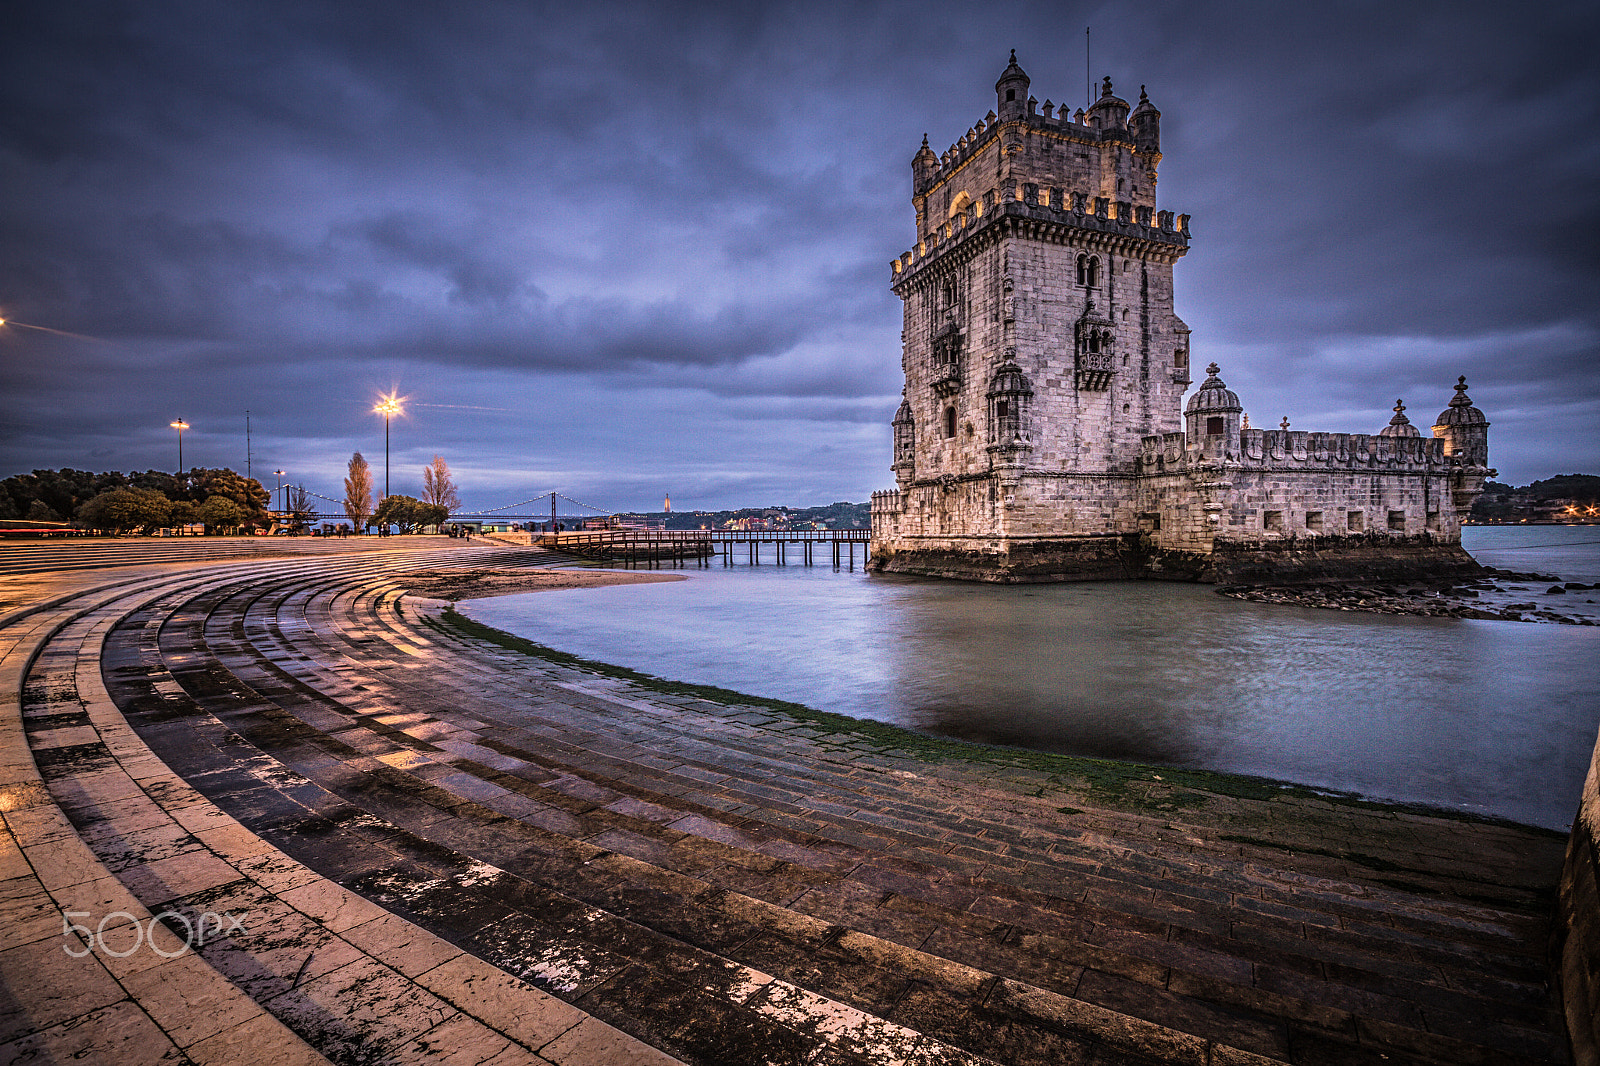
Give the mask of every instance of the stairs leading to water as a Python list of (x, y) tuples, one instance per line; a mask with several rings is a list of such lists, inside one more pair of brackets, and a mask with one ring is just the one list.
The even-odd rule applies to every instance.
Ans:
[[(1566, 1061), (1544, 955), (1562, 842), (1551, 834), (1213, 782), (1158, 772), (1100, 776), (1092, 764), (958, 746), (667, 692), (487, 643), (446, 621), (440, 604), (406, 598), (400, 570), (460, 559), (456, 551), (231, 565), (123, 585), (39, 638), (19, 709), (44, 787), (89, 850), (151, 913), (243, 915), (244, 930), (190, 955), (322, 1056), (347, 1062), (442, 1058), (455, 1025), (480, 1046), (533, 1061), (605, 1062), (604, 1041), (690, 1063), (1546, 1063)], [(512, 1031), (520, 1002), (566, 1022), (570, 1037)], [(553, 562), (547, 553), (472, 548), (474, 565)], [(82, 663), (100, 663), (101, 700)]]

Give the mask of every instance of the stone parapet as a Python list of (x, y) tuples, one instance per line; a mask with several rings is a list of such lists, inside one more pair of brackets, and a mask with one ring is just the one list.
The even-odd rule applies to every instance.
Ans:
[(913, 248), (890, 262), (893, 283), (897, 286), (965, 239), (992, 230), (1032, 224), (1027, 235), (1039, 239), (1095, 236), (1136, 242), (1175, 258), (1186, 253), (1190, 238), (1189, 215), (1176, 215), (1169, 211), (1152, 212), (1097, 198), (1091, 203), (1085, 193), (1046, 188), (1047, 196), (1028, 200), (1002, 199), (989, 205), (980, 200), (935, 227)]
[(1235, 439), (1230, 436), (1201, 437), (1192, 442), (1185, 433), (1171, 433), (1141, 438), (1140, 470), (1146, 473), (1177, 472), (1187, 465), (1222, 460), (1244, 469), (1342, 469), (1366, 471), (1379, 468), (1447, 472), (1456, 465), (1445, 452), (1444, 441), (1438, 438), (1413, 438), (1330, 432), (1245, 429)]

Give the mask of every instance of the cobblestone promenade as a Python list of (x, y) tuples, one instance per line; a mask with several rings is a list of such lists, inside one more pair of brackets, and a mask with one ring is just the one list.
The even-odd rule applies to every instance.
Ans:
[(1257, 782), (998, 751), (735, 703), (527, 654), (457, 627), (441, 602), (406, 594), (406, 570), (559, 565), (547, 552), (423, 538), (278, 544), (53, 544), (53, 559), (0, 544), (0, 1062), (392, 1063), (723, 1064), (1446, 1064), (1566, 1062), (1565, 1037), (1547, 985), (1546, 940), (1564, 842), (1553, 834), (1337, 801)]

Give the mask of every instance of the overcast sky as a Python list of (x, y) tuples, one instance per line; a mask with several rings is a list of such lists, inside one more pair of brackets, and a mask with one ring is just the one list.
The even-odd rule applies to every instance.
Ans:
[(1510, 483), (1600, 468), (1600, 9), (1594, 4), (1253, 4), (627, 3), (20, 0), (0, 38), (0, 313), (17, 324), (0, 328), (0, 476), (45, 466), (132, 470), (176, 465), (175, 417), (185, 418), (184, 465), (245, 467), (248, 409), (254, 474), (270, 487), (275, 469), (333, 498), (352, 450), (364, 451), (382, 482), (383, 422), (370, 408), (391, 387), (410, 402), (392, 428), (393, 491), (415, 494), (433, 453), (449, 461), (470, 507), (494, 507), (555, 489), (607, 509), (681, 509), (859, 500), (891, 484), (888, 423), (900, 399), (900, 303), (889, 291), (889, 260), (911, 245), (910, 161), (925, 132), (939, 152), (994, 106), (993, 86), (1013, 46), (1038, 98), (1083, 105), (1085, 26), (1092, 25), (1092, 69), (1132, 100), (1143, 84), (1162, 115), (1161, 208), (1192, 214), (1192, 249), (1177, 267), (1177, 311), (1192, 328), (1194, 366), (1216, 361), (1257, 425), (1376, 433), (1400, 396), (1425, 434), (1461, 373), (1491, 421), (1491, 460)]

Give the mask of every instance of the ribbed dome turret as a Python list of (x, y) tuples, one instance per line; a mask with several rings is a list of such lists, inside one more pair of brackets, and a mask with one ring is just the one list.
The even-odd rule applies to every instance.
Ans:
[(1112, 87), (1111, 79), (1108, 75), (1103, 80), (1101, 95), (1091, 107), (1088, 113), (1091, 125), (1101, 129), (1126, 128), (1128, 120), (1130, 106), (1128, 102), (1116, 96)]
[(1404, 412), (1405, 408), (1403, 402), (1398, 399), (1394, 408), (1395, 414), (1389, 424), (1380, 431), (1380, 436), (1416, 438), (1421, 436), (1420, 431), (1410, 423)]
[(1018, 364), (1008, 358), (996, 370), (987, 393), (988, 397), (1011, 395), (1034, 395), (1031, 383)]
[(1467, 387), (1464, 376), (1460, 376), (1455, 387), (1456, 394), (1449, 403), (1449, 407), (1438, 416), (1435, 426), (1444, 426), (1489, 425), (1488, 421), (1483, 413), (1472, 405), (1472, 401), (1467, 395)]
[(1220, 368), (1214, 361), (1207, 368), (1208, 376), (1188, 402), (1186, 408), (1186, 414), (1195, 414), (1233, 412), (1243, 412), (1238, 396), (1226, 387), (1224, 382), (1218, 376)]

